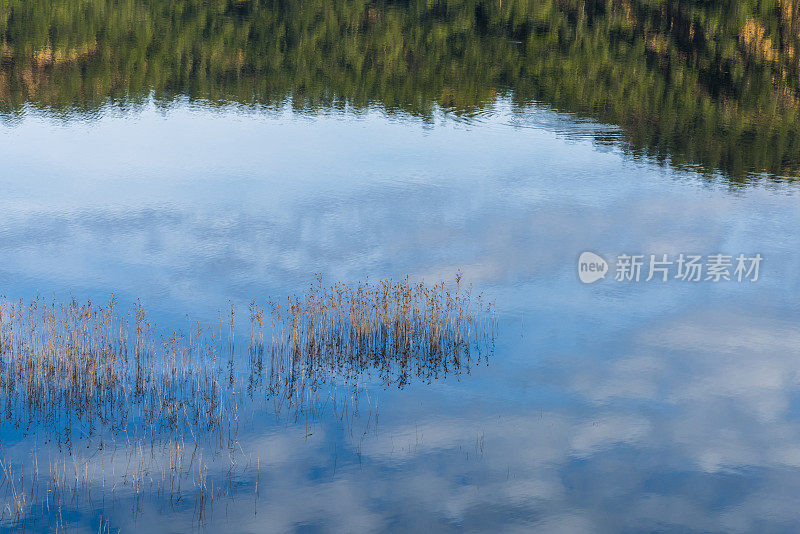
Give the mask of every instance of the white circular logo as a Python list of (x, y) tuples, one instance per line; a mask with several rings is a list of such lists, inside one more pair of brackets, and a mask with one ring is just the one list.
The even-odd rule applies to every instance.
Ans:
[(578, 260), (578, 275), (581, 282), (585, 284), (591, 284), (605, 277), (608, 271), (608, 264), (602, 257), (592, 252), (586, 251), (581, 254)]

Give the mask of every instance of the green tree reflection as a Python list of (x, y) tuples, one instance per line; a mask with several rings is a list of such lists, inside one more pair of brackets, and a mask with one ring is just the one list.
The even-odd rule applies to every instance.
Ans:
[(522, 109), (533, 100), (621, 126), (624, 149), (677, 166), (689, 165), (744, 181), (756, 173), (796, 177), (800, 160), (800, 2), (796, 0), (735, 1), (595, 0), (410, 0), (390, 2), (355, 0), (0, 0), (0, 111), (11, 117), (27, 104), (69, 116), (87, 113), (109, 102), (130, 106), (153, 98), (166, 106), (177, 97), (205, 100), (209, 105), (236, 104), (276, 106), (290, 98), (294, 108), (310, 112), (322, 108), (377, 106), (429, 118), (438, 106), (467, 114), (491, 107), (500, 94)]

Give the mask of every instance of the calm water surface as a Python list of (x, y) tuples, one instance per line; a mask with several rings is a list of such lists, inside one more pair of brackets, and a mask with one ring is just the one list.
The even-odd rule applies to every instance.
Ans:
[[(778, 102), (767, 85), (744, 85), (769, 69), (743, 53), (741, 78), (720, 78), (677, 106), (680, 113), (707, 97), (706, 122), (686, 131), (677, 117), (671, 133), (653, 121), (640, 126), (631, 115), (672, 111), (619, 90), (623, 81), (602, 88), (622, 103), (585, 109), (575, 84), (547, 80), (528, 55), (501, 56), (512, 44), (534, 54), (547, 34), (530, 24), (545, 17), (461, 3), (448, 7), (441, 24), (455, 24), (468, 13), (465, 45), (448, 72), (424, 45), (403, 45), (422, 57), (394, 94), (371, 77), (371, 66), (356, 74), (302, 44), (315, 24), (361, 28), (354, 38), (381, 43), (396, 28), (417, 27), (421, 35), (438, 35), (429, 19), (402, 6), (341, 5), (358, 13), (351, 25), (341, 12), (287, 26), (281, 62), (249, 54), (271, 38), (256, 32), (264, 21), (291, 17), (294, 8), (247, 3), (210, 26), (209, 66), (228, 60), (242, 38), (245, 62), (237, 82), (204, 66), (206, 50), (195, 45), (194, 72), (144, 46), (152, 63), (138, 63), (133, 45), (125, 59), (101, 52), (116, 40), (99, 2), (88, 2), (83, 18), (105, 20), (103, 32), (50, 18), (51, 32), (37, 32), (36, 16), (13, 3), (0, 9), (4, 40), (0, 98), (6, 106), (0, 139), (0, 291), (9, 298), (107, 301), (113, 294), (125, 309), (141, 298), (161, 332), (186, 328), (186, 317), (214, 326), (232, 303), (240, 312), (235, 328), (247, 337), (247, 303), (273, 295), (302, 294), (320, 273), (326, 283), (405, 278), (428, 283), (455, 282), (456, 273), (496, 305), (498, 325), (492, 353), (449, 374), (399, 387), (372, 373), (315, 396), (318, 409), (300, 414), (256, 402), (243, 415), (232, 461), (226, 449), (206, 474), (226, 489), (200, 517), (192, 491), (175, 506), (153, 491), (140, 498), (124, 483), (103, 501), (30, 502), (24, 520), (27, 530), (114, 531), (447, 531), (476, 530), (577, 532), (664, 531), (795, 531), (800, 518), (800, 218), (794, 114), (763, 109), (763, 102)], [(583, 286), (576, 275), (576, 259), (585, 249), (605, 254), (760, 253), (764, 258), (758, 282), (602, 282)], [(0, 427), (0, 460), (18, 472), (36, 455), (69, 463), (90, 453), (56, 449), (44, 428), (5, 424)], [(618, 51), (618, 12), (610, 10), (558, 22), (548, 10), (549, 28), (572, 27), (578, 43)], [(771, 31), (787, 24), (786, 17), (767, 22), (739, 12), (725, 29), (735, 37), (751, 19)], [(701, 57), (717, 36), (706, 34), (704, 48), (675, 29), (653, 47), (697, 45)], [(642, 7), (642, 18), (630, 27), (632, 48), (643, 27), (674, 28)], [(519, 79), (466, 67), (493, 63), (526, 65)], [(134, 18), (146, 28), (159, 28), (158, 2), (143, 2)], [(52, 54), (65, 31), (63, 50), (84, 50), (68, 61), (35, 57), (48, 41)], [(557, 48), (547, 48), (558, 58), (586, 64), (578, 44)], [(671, 17), (697, 24), (697, 14), (678, 1)], [(724, 93), (735, 94), (742, 116), (713, 117), (731, 103)], [(6, 522), (14, 507), (8, 473), (2, 488)], [(323, 71), (300, 80), (303, 55)], [(193, 34), (191, 9), (173, 27)], [(668, 93), (678, 82), (651, 78), (650, 85)], [(663, 71), (643, 47), (640, 66)], [(760, 120), (732, 134), (761, 105)], [(352, 398), (344, 409), (325, 402), (336, 396)], [(101, 473), (87, 469), (85, 479), (101, 487)], [(114, 464), (107, 448), (91, 457)], [(692, 76), (693, 60), (684, 56), (686, 76)], [(132, 79), (115, 82), (115, 68)], [(441, 101), (449, 83), (453, 101)], [(362, 19), (382, 26), (369, 32)], [(627, 66), (640, 65), (632, 51)], [(797, 87), (790, 72), (785, 87)]]

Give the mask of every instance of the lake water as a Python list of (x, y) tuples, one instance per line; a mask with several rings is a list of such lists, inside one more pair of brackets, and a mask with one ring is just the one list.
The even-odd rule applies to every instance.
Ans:
[[(538, 531), (549, 532), (692, 531), (795, 531), (800, 520), (800, 194), (797, 183), (800, 137), (796, 65), (788, 32), (799, 24), (792, 11), (763, 16), (755, 7), (626, 4), (562, 3), (365, 3), (173, 2), (113, 3), (97, 0), (45, 10), (45, 2), (12, 1), (0, 8), (0, 103), (0, 291), (9, 301), (104, 302), (114, 296), (125, 313), (141, 298), (157, 336), (192, 331), (188, 319), (227, 333), (229, 308), (238, 310), (230, 330), (247, 339), (250, 301), (266, 306), (269, 296), (303, 295), (320, 275), (324, 285), (392, 279), (467, 285), (494, 304), (496, 325), (489, 350), (453, 369), (403, 382), (369, 367), (356, 378), (334, 375), (324, 388), (304, 392), (305, 408), (278, 407), (260, 391), (246, 397), (246, 348), (232, 349), (237, 385), (222, 389), (237, 407), (238, 434), (222, 447), (201, 441), (205, 458), (182, 467), (186, 494), (178, 503), (164, 490), (158, 441), (134, 442), (125, 433), (84, 435), (57, 444), (47, 420), (4, 418), (0, 426), (2, 529), (99, 531)], [(732, 255), (731, 280), (680, 281), (672, 264), (668, 281), (647, 280), (649, 255)], [(605, 279), (586, 285), (578, 279), (578, 256), (592, 250), (610, 263)], [(645, 256), (640, 281), (614, 280), (621, 254)], [(735, 279), (737, 255), (762, 257), (757, 281)], [(139, 485), (127, 475), (132, 462), (141, 464)]]

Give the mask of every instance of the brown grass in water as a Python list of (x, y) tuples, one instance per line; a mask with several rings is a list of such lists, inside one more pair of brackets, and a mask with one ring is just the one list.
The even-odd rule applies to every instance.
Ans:
[(480, 297), (473, 303), (470, 290), (460, 291), (460, 275), (456, 287), (450, 288), (444, 283), (429, 287), (422, 283), (412, 284), (407, 279), (399, 282), (384, 280), (374, 283), (365, 282), (354, 285), (338, 284), (325, 288), (320, 280), (309, 288), (305, 298), (269, 299), (272, 337), (271, 376), (288, 375), (292, 380), (301, 377), (317, 377), (327, 372), (334, 372), (339, 376), (356, 378), (367, 369), (376, 369), (385, 380), (404, 387), (414, 375), (426, 381), (460, 368), (471, 357), (471, 351), (491, 346), (495, 329), (495, 321), (491, 303), (484, 303)]
[[(232, 304), (225, 322), (220, 314), (219, 330), (189, 323), (185, 331), (157, 334), (141, 302), (122, 314), (114, 299), (103, 305), (79, 302), (58, 303), (38, 298), (29, 302), (0, 300), (0, 429), (14, 427), (35, 437), (36, 445), (28, 463), (14, 465), (0, 448), (0, 525), (18, 525), (37, 510), (59, 523), (63, 507), (127, 497), (135, 513), (142, 493), (172, 506), (192, 504), (200, 521), (215, 498), (236, 493), (232, 480), (259, 463), (238, 442), (239, 424), (260, 404), (296, 423), (305, 421), (307, 437), (327, 407), (346, 425), (357, 411), (359, 388), (369, 375), (402, 388), (416, 378), (425, 382), (469, 369), (470, 360), (481, 361), (493, 347), (496, 320), (491, 305), (461, 289), (460, 274), (454, 286), (388, 280), (324, 286), (319, 277), (303, 297), (267, 299), (266, 309), (254, 301), (249, 306), (250, 334), (246, 369), (236, 372), (236, 311)], [(228, 457), (227, 480), (209, 476), (209, 467), (219, 468), (220, 457)], [(38, 445), (51, 453), (40, 463)], [(265, 348), (265, 328), (269, 328), (270, 344)]]

